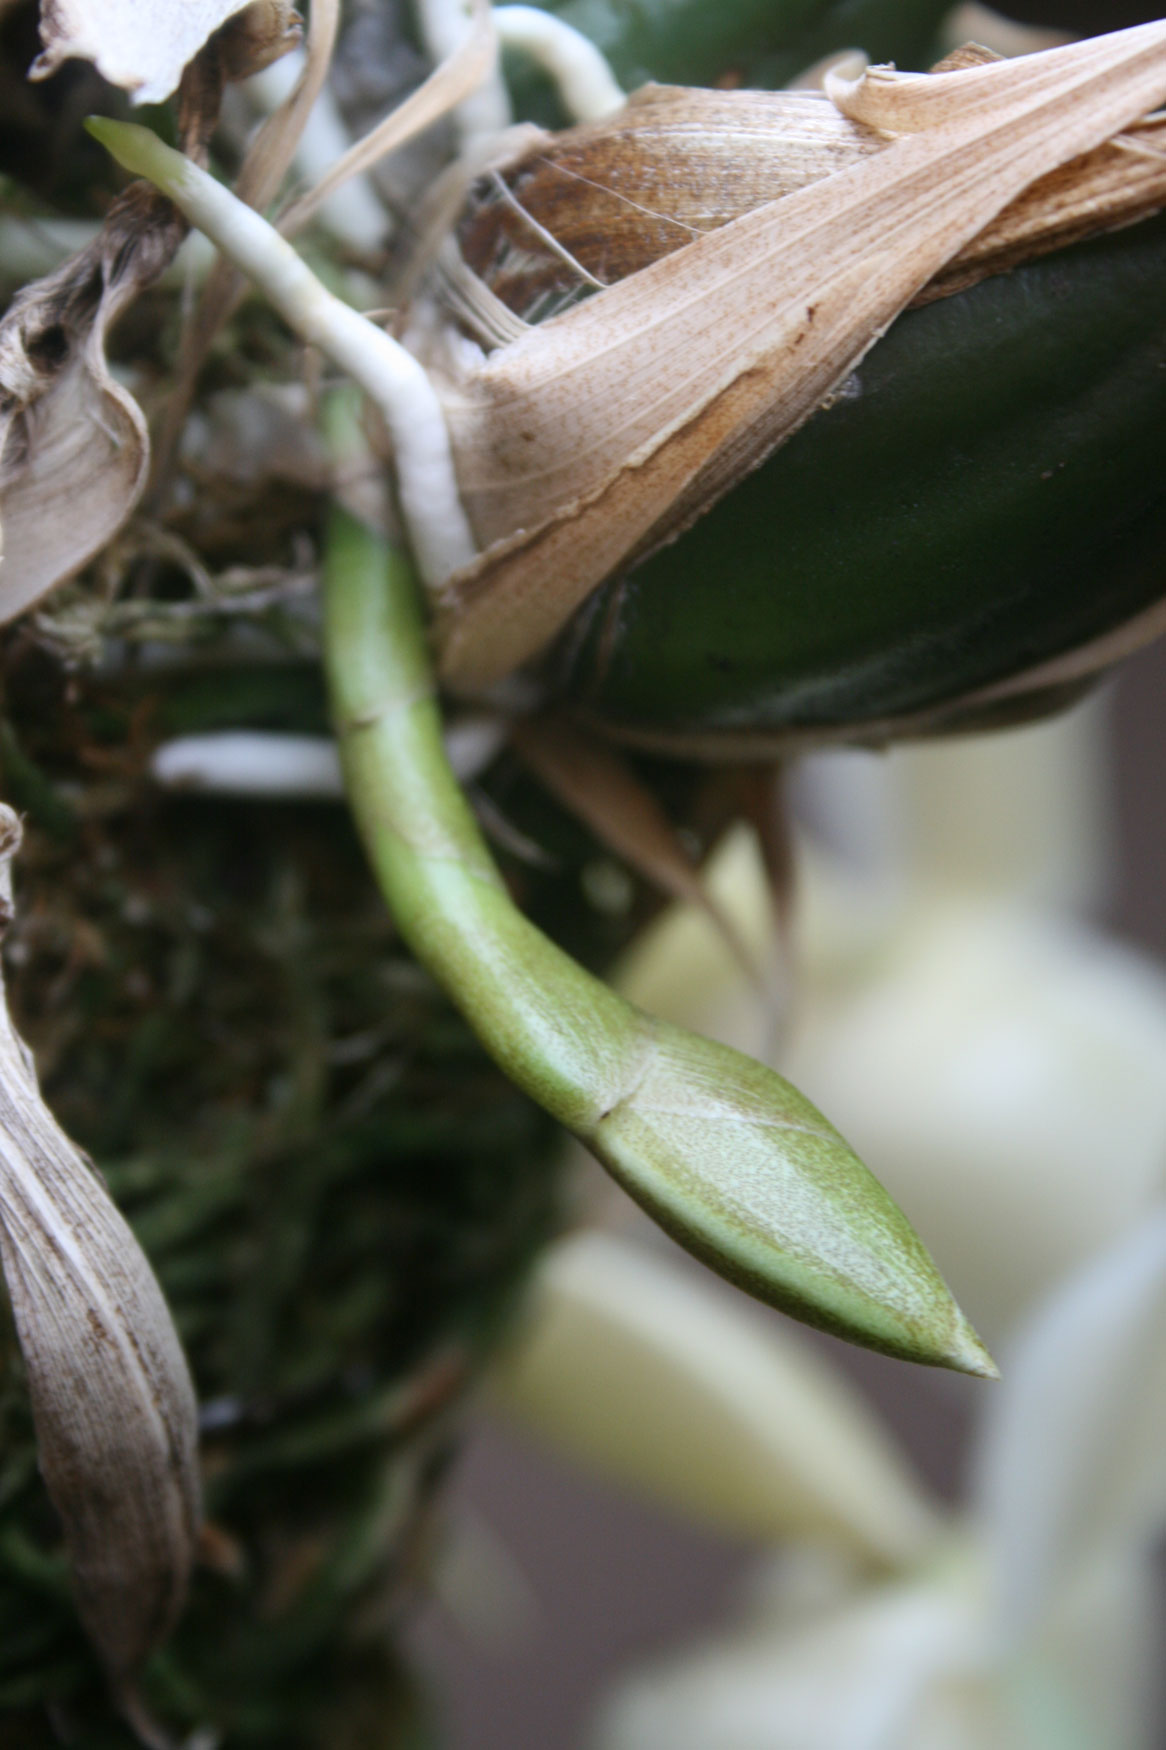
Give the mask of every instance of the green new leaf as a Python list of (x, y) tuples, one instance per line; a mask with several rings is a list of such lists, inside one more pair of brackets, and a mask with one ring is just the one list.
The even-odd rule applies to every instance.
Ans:
[(904, 1216), (829, 1123), (779, 1075), (733, 1050), (656, 1021), (585, 972), (537, 930), (510, 901), (445, 758), (411, 570), (405, 558), (345, 512), (336, 511), (330, 527), (326, 567), (325, 636), (330, 681), (349, 794), (375, 871), (405, 939), (453, 998), (508, 1076), (587, 1144), (620, 1182), (676, 1239), (726, 1277), (802, 1320), (890, 1354), (985, 1375), (996, 1371)]

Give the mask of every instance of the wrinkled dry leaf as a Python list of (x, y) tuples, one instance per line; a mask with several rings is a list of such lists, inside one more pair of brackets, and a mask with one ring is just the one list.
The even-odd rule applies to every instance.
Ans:
[(68, 58), (91, 60), (106, 79), (130, 93), (135, 103), (161, 103), (175, 91), (185, 68), (215, 31), (235, 15), (247, 11), (245, 32), (249, 45), (246, 72), (253, 72), (290, 46), (295, 37), (289, 35), (290, 8), (276, 0), (159, 0), (43, 0), (41, 24), (43, 51), (31, 68), (30, 78), (47, 78)]
[(49, 276), (18, 293), (0, 325), (0, 520), (4, 552), (0, 562), (0, 621), (11, 619), (60, 581), (72, 575), (106, 544), (129, 515), (145, 483), (149, 452), (145, 420), (133, 397), (111, 376), (104, 355), (106, 333), (123, 308), (168, 265), (187, 228), (170, 204), (140, 183), (117, 201), (96, 241)]
[(1166, 118), (1158, 115), (1132, 125), (1114, 140), (1042, 178), (956, 256), (914, 301), (921, 303), (962, 290), (990, 274), (1003, 272), (1023, 261), (1066, 247), (1100, 231), (1127, 225), (1166, 206)]
[(537, 137), (495, 175), (480, 178), (457, 231), (464, 264), (511, 310), (526, 321), (543, 320), (560, 304), (622, 279), (738, 217), (884, 149), (886, 137), (849, 122), (822, 93), (717, 90), (649, 85), (632, 94), (622, 110), (603, 121)]
[[(40, 1096), (30, 1055), (13, 1029), (0, 995), (0, 1256), (29, 1380), (42, 1472), (63, 1526), (82, 1620), (115, 1679), (122, 1685), (172, 1627), (183, 1600), (199, 1517), (196, 1406), (186, 1362), (161, 1291), (141, 1250), (93, 1167), (60, 1130)], [(20, 827), (14, 812), (0, 804), (0, 920), (11, 919), (11, 860), (19, 845)]]
[[(708, 90), (649, 86), (634, 94), (620, 114), (601, 124), (540, 136), (498, 174), (480, 181), (459, 228), (460, 262), (518, 317), (531, 322), (638, 271), (709, 231), (885, 149), (890, 137), (850, 121), (823, 94)], [(1133, 222), (1166, 205), (1166, 120), (1159, 116), (1137, 123), (1115, 140), (1043, 177), (972, 238), (913, 301), (923, 303), (1097, 231)], [(932, 72), (993, 62), (999, 58), (969, 44)], [(458, 290), (471, 282), (458, 272)]]
[(464, 501), (484, 553), (450, 579), (437, 606), (443, 673), (456, 686), (487, 684), (545, 645), (597, 583), (674, 535), (798, 428), (854, 367), (891, 322), (966, 245), (1033, 184), (1133, 126), (1166, 96), (1166, 23), (1160, 22), (1027, 57), (925, 76), (873, 69), (853, 83), (832, 79), (830, 95), (850, 121), (895, 135), (885, 149), (726, 224), (501, 348), (477, 366), (448, 354), (444, 398)]

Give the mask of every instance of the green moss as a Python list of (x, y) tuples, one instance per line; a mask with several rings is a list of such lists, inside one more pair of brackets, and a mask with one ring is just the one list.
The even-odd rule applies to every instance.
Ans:
[[(6, 958), (13, 1012), (38, 1054), (46, 1095), (69, 1132), (94, 1155), (152, 1257), (187, 1345), (203, 1405), (208, 1541), (181, 1628), (145, 1676), (148, 1705), (179, 1733), (210, 1724), (226, 1746), (420, 1746), (429, 1728), (379, 1626), (409, 1596), (437, 1489), (457, 1444), (463, 1395), (513, 1305), (529, 1260), (558, 1220), (554, 1128), (490, 1066), (462, 1023), (399, 946), (340, 808), (161, 799), (142, 778), (149, 742), (133, 726), (164, 719), (166, 698), (129, 688), (124, 703), (96, 682), (54, 674), (47, 658), (13, 651), (7, 685), (10, 733), (52, 792), (76, 801), (75, 831), (65, 838), (30, 816)], [(57, 1528), (39, 1480), (17, 1349), (7, 1330), (0, 1340), (0, 1714), (5, 1746), (57, 1744), (49, 1714), (89, 1750), (128, 1745), (73, 1616)], [(104, 813), (93, 772), (116, 776), (112, 810)]]

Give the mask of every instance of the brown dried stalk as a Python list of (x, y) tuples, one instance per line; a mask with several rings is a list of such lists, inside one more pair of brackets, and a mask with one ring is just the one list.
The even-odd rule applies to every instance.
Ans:
[[(161, 1291), (137, 1242), (90, 1161), (63, 1135), (40, 1095), (30, 1054), (10, 1023), (0, 984), (0, 1256), (28, 1377), (43, 1476), (63, 1526), (81, 1617), (124, 1699), (136, 1668), (169, 1632), (183, 1602), (199, 1518), (196, 1405), (186, 1362)], [(11, 921), (11, 864), (22, 834), (14, 811), (0, 804), (0, 925)]]

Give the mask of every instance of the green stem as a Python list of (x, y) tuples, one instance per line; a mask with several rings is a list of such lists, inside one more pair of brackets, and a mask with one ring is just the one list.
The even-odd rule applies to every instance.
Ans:
[(342, 509), (331, 515), (325, 567), (325, 657), (349, 795), (375, 873), (404, 938), (457, 1004), (486, 1047), (515, 1083), (585, 1142), (636, 1199), (690, 1251), (760, 1298), (809, 1322), (891, 1354), (989, 1376), (996, 1371), (901, 1212), (824, 1118), (780, 1076), (740, 1054), (660, 1022), (631, 1006), (548, 941), (513, 905), (445, 758), (412, 568), (404, 556)]
[[(410, 565), (366, 528), (338, 509), (333, 516), (326, 565), (326, 656), (350, 798), (376, 873), (404, 937), (458, 1005), (490, 1052), (515, 1083), (582, 1139), (640, 1203), (688, 1249), (749, 1291), (805, 1320), (889, 1353), (986, 1375), (996, 1371), (901, 1212), (822, 1116), (777, 1074), (731, 1050), (670, 1027), (633, 1008), (554, 947), (512, 905), (446, 762)], [(208, 176), (140, 127), (94, 119), (88, 125), (125, 166), (149, 177), (248, 274), (303, 337), (322, 347), (379, 405), (394, 435), (398, 494), (418, 560), (431, 582), (462, 562), (471, 549), (438, 399), (418, 363), (379, 330), (325, 292), (278, 233)]]

